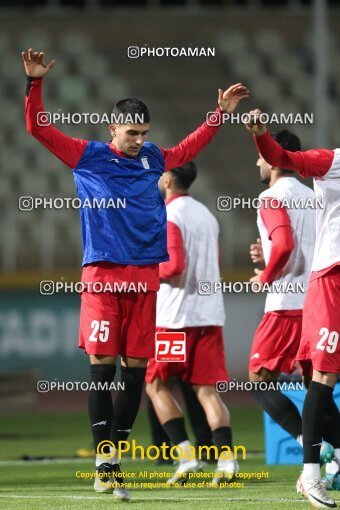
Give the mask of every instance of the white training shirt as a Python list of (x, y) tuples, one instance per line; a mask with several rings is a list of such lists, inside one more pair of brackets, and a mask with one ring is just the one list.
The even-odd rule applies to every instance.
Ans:
[[(283, 205), (291, 206), (286, 208), (290, 221), (295, 246), (286, 264), (272, 284), (273, 289), (275, 283), (276, 289), (272, 292), (268, 292), (265, 305), (265, 311), (290, 310), (302, 309), (312, 266), (313, 255), (315, 240), (315, 194), (311, 189), (300, 182), (295, 177), (285, 176), (278, 179), (274, 185), (260, 194), (259, 199), (270, 198), (278, 199)], [(258, 209), (257, 223), (262, 243), (265, 263), (269, 262), (272, 241), (268, 238), (268, 233)], [(303, 286), (304, 292), (300, 291)], [(303, 208), (304, 204), (308, 207)]]
[(199, 281), (211, 282), (212, 290), (215, 282), (220, 282), (220, 275), (218, 257), (218, 244), (219, 228), (217, 220), (203, 204), (189, 196), (184, 195), (175, 198), (166, 206), (167, 212), (167, 220), (175, 224), (180, 230), (182, 236), (185, 255), (185, 267), (184, 272), (161, 283), (157, 299), (157, 317), (156, 321), (157, 327), (164, 327), (174, 329), (188, 327), (218, 325), (223, 326), (225, 319), (223, 297), (221, 292), (204, 295), (199, 294)]

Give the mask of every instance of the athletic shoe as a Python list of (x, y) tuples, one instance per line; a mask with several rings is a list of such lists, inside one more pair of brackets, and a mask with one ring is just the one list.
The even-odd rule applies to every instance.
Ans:
[(333, 480), (335, 476), (336, 475), (326, 474), (321, 480), (322, 484), (324, 485), (327, 490), (334, 490), (333, 487)]
[(99, 493), (112, 493), (113, 489), (112, 466), (112, 465), (108, 463), (104, 463), (97, 467), (95, 479), (94, 484), (94, 490)]
[(332, 445), (324, 441), (323, 441), (321, 445), (320, 452), (320, 463), (321, 467), (330, 462), (336, 459), (334, 449)]
[(114, 480), (114, 486), (113, 495), (115, 499), (123, 501), (129, 501), (131, 498), (130, 492), (128, 490), (125, 486), (124, 478), (122, 476), (120, 465), (120, 464), (116, 463), (118, 464), (113, 464), (111, 467), (112, 473)]
[(333, 490), (340, 491), (340, 469), (338, 472), (333, 474), (329, 473), (326, 473), (324, 479), (323, 477), (321, 481), (326, 488), (328, 490)]
[(333, 490), (340, 491), (340, 471), (334, 476), (332, 484)]
[[(195, 444), (196, 454), (196, 458), (202, 462), (204, 464), (210, 463), (211, 464), (215, 464), (217, 459), (215, 459), (215, 455), (213, 454), (208, 457), (208, 453), (207, 448), (213, 447), (213, 443), (209, 442), (206, 442), (202, 443), (197, 443)], [(201, 456), (199, 456), (199, 451), (201, 454)]]
[(231, 482), (235, 477), (236, 473), (240, 472), (239, 471), (239, 465), (237, 461), (235, 460), (230, 460), (227, 465), (222, 467), (218, 467), (215, 471), (213, 481), (212, 479), (212, 484), (214, 484), (218, 485), (223, 482)]
[(329, 495), (325, 487), (320, 480), (302, 481), (301, 476), (300, 476), (297, 482), (296, 487), (297, 492), (301, 494), (306, 497), (314, 508), (336, 508), (337, 506), (335, 502)]
[(188, 478), (188, 474), (191, 473), (202, 472), (202, 463), (195, 459), (188, 461), (180, 462), (174, 474), (171, 478), (167, 480), (166, 485), (171, 486), (177, 483), (183, 484)]

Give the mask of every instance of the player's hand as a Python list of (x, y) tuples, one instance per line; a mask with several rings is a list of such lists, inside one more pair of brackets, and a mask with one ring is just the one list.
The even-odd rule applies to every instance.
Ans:
[(256, 243), (251, 244), (250, 247), (250, 255), (251, 259), (254, 264), (263, 264), (265, 263), (264, 258), (262, 244), (261, 239), (257, 238)]
[(260, 136), (266, 133), (266, 125), (261, 123), (260, 120), (261, 110), (257, 109), (256, 109), (249, 112), (247, 121), (245, 123), (246, 128), (255, 135)]
[(31, 48), (26, 52), (22, 52), (22, 57), (25, 69), (27, 76), (35, 78), (40, 78), (46, 75), (55, 64), (55, 60), (52, 60), (47, 64), (44, 63), (44, 59), (45, 55), (44, 52), (36, 52)]
[(253, 283), (259, 283), (261, 288), (262, 288), (263, 285), (261, 281), (261, 276), (264, 271), (257, 268), (256, 267), (254, 271), (256, 276), (253, 276), (249, 281)]
[(233, 85), (223, 92), (221, 89), (218, 89), (218, 103), (221, 110), (225, 113), (232, 113), (236, 108), (238, 104), (241, 100), (249, 97), (249, 91), (246, 86), (241, 83), (236, 83), (238, 84)]

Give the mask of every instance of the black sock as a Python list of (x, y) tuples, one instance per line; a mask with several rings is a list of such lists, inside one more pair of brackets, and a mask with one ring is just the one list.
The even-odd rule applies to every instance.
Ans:
[(180, 380), (180, 385), (183, 393), (188, 414), (191, 426), (196, 438), (197, 445), (208, 445), (208, 446), (212, 444), (212, 437), (211, 430), (207, 421), (206, 416), (204, 410), (199, 401), (196, 394), (188, 384)]
[(111, 441), (117, 446), (118, 441), (126, 441), (132, 428), (139, 410), (145, 378), (146, 368), (142, 367), (125, 367), (121, 366), (121, 381), (124, 385), (124, 389), (119, 390), (113, 405), (113, 413), (111, 435)]
[(219, 456), (223, 453), (227, 452), (226, 448), (221, 448), (227, 446), (231, 449), (232, 449), (232, 434), (231, 427), (229, 426), (222, 426), (212, 431), (212, 435), (214, 444), (217, 448), (218, 450), (218, 456), (216, 460), (217, 460)]
[(332, 397), (333, 388), (323, 384), (313, 381), (311, 381), (305, 398), (302, 415), (303, 437), (303, 462), (318, 464), (320, 461), (320, 451), (325, 413), (330, 404)]
[(302, 434), (302, 420), (297, 407), (290, 399), (279, 391), (273, 390), (261, 390), (257, 389), (252, 391), (253, 396), (272, 419), (291, 435), (295, 438)]
[(323, 436), (324, 440), (328, 442), (335, 448), (340, 448), (340, 413), (338, 408), (334, 400), (333, 395), (325, 412), (325, 419), (323, 425)]
[(164, 429), (161, 424), (155, 411), (154, 407), (150, 398), (148, 396), (147, 401), (147, 408), (150, 425), (151, 428), (152, 442), (153, 445), (160, 446), (164, 443), (169, 444), (170, 441)]
[[(96, 453), (98, 445), (101, 441), (109, 440), (112, 420), (112, 398), (111, 391), (107, 389), (99, 390), (91, 389), (88, 394), (88, 409), (94, 445)], [(94, 382), (96, 385), (105, 383), (109, 386), (113, 382), (115, 374), (115, 365), (100, 364), (90, 365), (91, 382)], [(104, 453), (109, 453), (109, 451), (104, 451)]]
[(184, 417), (172, 419), (163, 424), (164, 429), (171, 441), (174, 446), (179, 444), (188, 439), (188, 437), (185, 426)]

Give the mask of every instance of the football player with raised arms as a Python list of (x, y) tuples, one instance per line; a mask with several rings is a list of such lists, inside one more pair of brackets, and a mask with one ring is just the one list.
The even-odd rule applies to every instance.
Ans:
[[(340, 469), (340, 413), (333, 397), (333, 392), (340, 369), (340, 223), (340, 150), (318, 149), (303, 151), (291, 151), (284, 148), (271, 137), (265, 125), (261, 123), (260, 110), (251, 111), (247, 128), (254, 136), (258, 151), (267, 162), (274, 167), (283, 168), (297, 172), (303, 177), (313, 177), (316, 199), (323, 201), (322, 207), (316, 209), (316, 237), (312, 269), (303, 310), (302, 337), (297, 357), (305, 374), (312, 377), (304, 403), (302, 417), (303, 449), (303, 471), (297, 482), (297, 491), (307, 497), (315, 508), (333, 508), (337, 505), (329, 495), (322, 481), (319, 461), (320, 448), (326, 429), (329, 442), (333, 445), (338, 469)], [(328, 414), (330, 420), (325, 419)]]
[[(257, 212), (257, 223), (260, 235), (259, 244), (251, 245), (251, 256), (255, 263), (262, 261), (256, 248), (260, 248), (265, 266), (264, 270), (255, 268), (256, 275), (250, 280), (259, 284), (277, 285), (266, 296), (265, 313), (255, 333), (249, 361), (249, 377), (251, 382), (276, 382), (281, 372), (294, 373), (296, 356), (300, 344), (302, 323), (302, 310), (311, 269), (315, 239), (315, 227), (314, 192), (296, 178), (293, 171), (272, 166), (259, 153), (257, 162), (261, 182), (269, 186), (260, 194), (261, 206)], [(300, 414), (294, 403), (278, 390), (262, 390), (254, 388), (253, 395), (266, 412), (302, 445), (302, 423)], [(288, 130), (282, 130), (272, 134), (273, 139), (282, 147), (291, 151), (301, 150), (300, 139)], [(306, 203), (306, 207), (294, 207), (295, 199)]]
[[(82, 282), (121, 283), (146, 285), (147, 292), (105, 292), (101, 293), (83, 292), (81, 298), (79, 346), (89, 355), (91, 380), (95, 383), (111, 383), (115, 377), (116, 357), (121, 354), (121, 380), (126, 389), (119, 392), (113, 403), (110, 390), (89, 390), (88, 408), (95, 450), (101, 442), (110, 440), (116, 445), (121, 440), (126, 440), (131, 430), (139, 408), (148, 358), (154, 356), (156, 296), (159, 285), (158, 264), (168, 260), (166, 241), (166, 211), (164, 201), (158, 187), (158, 181), (163, 172), (192, 160), (212, 139), (219, 128), (204, 123), (175, 147), (163, 149), (146, 140), (150, 127), (150, 114), (146, 104), (134, 98), (117, 101), (113, 111), (116, 117), (123, 118), (121, 123), (109, 125), (111, 140), (107, 143), (68, 137), (52, 125), (39, 125), (39, 114), (45, 110), (42, 99), (43, 80), (55, 64), (54, 59), (45, 65), (43, 52), (29, 51), (21, 53), (28, 80), (25, 106), (27, 130), (50, 151), (73, 170), (77, 192), (81, 201), (97, 199), (125, 198), (126, 208), (80, 208), (84, 256)], [(97, 476), (94, 489), (100, 492), (114, 490), (114, 497), (128, 499), (128, 492), (116, 480), (113, 484), (109, 479), (120, 468), (116, 454), (109, 461), (97, 454), (96, 459)], [(248, 89), (237, 83), (224, 92), (219, 89), (217, 112), (232, 113), (240, 100), (248, 96)], [(131, 117), (143, 117), (143, 122), (129, 123)], [(110, 455), (109, 445), (103, 453)]]

